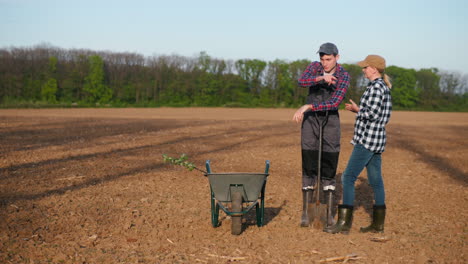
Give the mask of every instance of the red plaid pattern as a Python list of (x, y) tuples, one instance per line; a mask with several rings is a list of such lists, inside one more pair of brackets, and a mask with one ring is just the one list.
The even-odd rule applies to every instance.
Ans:
[[(339, 105), (343, 100), (345, 96), (350, 83), (350, 76), (343, 67), (337, 63), (335, 73), (332, 75), (337, 78), (336, 87), (335, 91), (330, 98), (326, 101), (320, 103), (316, 103), (312, 104), (312, 111), (319, 111), (338, 110)], [(301, 76), (298, 81), (299, 86), (307, 88), (316, 85), (320, 84), (324, 81), (318, 81), (317, 78), (324, 75), (324, 70), (320, 62), (312, 62), (306, 69)]]

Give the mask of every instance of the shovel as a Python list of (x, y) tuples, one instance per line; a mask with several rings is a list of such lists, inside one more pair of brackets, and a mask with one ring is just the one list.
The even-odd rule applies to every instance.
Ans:
[(323, 226), (327, 224), (327, 205), (320, 202), (321, 182), (322, 147), (323, 135), (323, 128), (328, 121), (328, 112), (327, 110), (325, 116), (322, 121), (316, 111), (315, 114), (316, 120), (319, 126), (319, 143), (318, 162), (317, 177), (315, 187), (315, 202), (309, 207), (312, 225), (315, 229), (323, 229)]

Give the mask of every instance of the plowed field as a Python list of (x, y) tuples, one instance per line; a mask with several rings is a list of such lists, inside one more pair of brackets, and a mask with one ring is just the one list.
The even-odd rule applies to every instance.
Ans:
[[(356, 184), (356, 208), (352, 230), (349, 235), (334, 235), (310, 228), (300, 228), (301, 202), (300, 126), (291, 121), (295, 109), (158, 108), (154, 109), (82, 109), (0, 110), (0, 263), (310, 263), (354, 254), (358, 257), (351, 263), (467, 263), (468, 197), (468, 113), (394, 112), (388, 127), (388, 145), (383, 157), (383, 174), (387, 197), (387, 216), (384, 234), (361, 234), (358, 227), (368, 225), (372, 206), (372, 192), (364, 171)], [(231, 218), (220, 213), (220, 227), (212, 228), (210, 220), (210, 186), (203, 173), (163, 163), (162, 154), (177, 157), (186, 152), (191, 161), (202, 169), (206, 160), (211, 160), (213, 172), (263, 172), (266, 159), (271, 161), (270, 175), (266, 184), (265, 227), (256, 227), (254, 210), (244, 217), (243, 232), (238, 236), (231, 235)], [(349, 143), (353, 132), (354, 114), (340, 111), (342, 126), (342, 144), (337, 179), (341, 177), (352, 149)]]

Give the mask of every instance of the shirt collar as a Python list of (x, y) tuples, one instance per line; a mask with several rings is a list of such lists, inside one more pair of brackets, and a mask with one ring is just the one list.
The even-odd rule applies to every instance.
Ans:
[[(339, 75), (341, 72), (341, 65), (337, 63), (335, 69), (335, 73), (334, 71), (333, 75)], [(325, 73), (324, 70), (323, 66), (320, 63), (319, 73), (323, 75)]]
[(378, 78), (377, 78), (372, 81), (368, 82), (368, 86), (372, 85), (374, 83), (381, 81), (383, 81), (383, 79), (384, 78), (380, 77)]

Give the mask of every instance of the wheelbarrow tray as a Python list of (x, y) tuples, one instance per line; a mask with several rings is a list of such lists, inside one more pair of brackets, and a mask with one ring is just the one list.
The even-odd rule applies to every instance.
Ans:
[(217, 201), (224, 202), (231, 202), (231, 192), (235, 189), (240, 192), (241, 192), (244, 202), (253, 202), (258, 200), (264, 184), (268, 175), (264, 173), (210, 173), (212, 174), (207, 174), (211, 188)]

